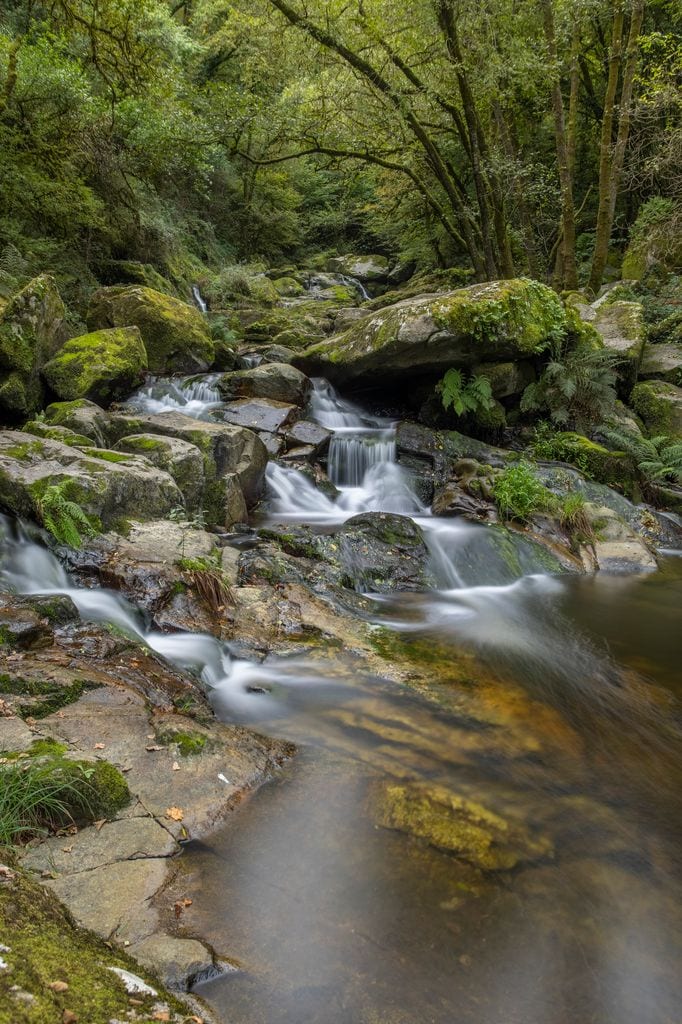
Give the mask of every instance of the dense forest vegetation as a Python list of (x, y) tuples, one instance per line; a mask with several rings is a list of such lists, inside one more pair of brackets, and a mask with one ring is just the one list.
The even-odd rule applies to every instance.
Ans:
[(528, 274), (567, 289), (588, 286), (594, 293), (615, 271), (629, 242), (631, 264), (641, 263), (652, 246), (662, 259), (679, 245), (682, 193), (680, 11), (674, 0), (495, 0), (419, 0), (408, 5), (391, 0), (244, 0), (5, 0), (0, 9), (0, 287), (5, 297), (39, 271), (51, 270), (75, 308), (98, 281), (110, 280), (112, 260), (148, 263), (179, 287), (234, 263), (301, 263), (318, 253), (353, 250), (381, 252), (413, 269), (458, 268), (462, 282)]

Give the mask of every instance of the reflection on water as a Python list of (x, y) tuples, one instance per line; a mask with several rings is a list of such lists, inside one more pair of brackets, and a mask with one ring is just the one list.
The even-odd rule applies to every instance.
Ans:
[[(527, 579), (508, 587), (386, 598), (377, 603), (377, 619), (402, 635), (402, 654), (431, 662), (435, 692), (454, 691), (441, 706), (379, 680), (361, 679), (347, 666), (325, 683), (319, 662), (304, 686), (284, 686), (269, 697), (262, 727), (307, 743), (298, 759), (272, 784), (255, 795), (233, 823), (182, 859), (182, 883), (194, 902), (186, 923), (207, 936), (219, 953), (239, 961), (240, 970), (205, 984), (199, 990), (229, 1024), (406, 1024), (410, 1022), (493, 1024), (671, 1024), (680, 1020), (679, 952), (680, 729), (669, 690), (678, 687), (680, 643), (672, 612), (682, 595), (682, 560), (671, 560), (660, 573), (640, 579)], [(405, 827), (382, 828), (376, 793), (408, 790), (415, 784), (426, 793), (447, 791), (467, 812), (455, 818), (460, 856), (436, 847), (423, 837), (433, 825), (426, 803)], [(506, 834), (523, 836), (514, 865), (489, 871), (477, 853), (479, 837), (493, 822), (493, 853), (504, 846)], [(231, 712), (218, 691), (215, 705), (228, 718)]]

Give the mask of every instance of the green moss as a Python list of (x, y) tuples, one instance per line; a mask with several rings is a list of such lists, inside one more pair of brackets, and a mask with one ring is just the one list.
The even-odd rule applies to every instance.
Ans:
[(198, 732), (191, 732), (173, 728), (157, 732), (156, 736), (157, 742), (165, 745), (169, 745), (173, 744), (177, 746), (179, 754), (183, 757), (188, 757), (200, 754), (206, 747), (208, 741), (206, 736)]
[(167, 447), (167, 443), (161, 438), (147, 435), (132, 435), (125, 438), (125, 444), (127, 449), (141, 452), (142, 453), (152, 451), (162, 451)]
[(30, 698), (23, 702), (19, 701), (14, 704), (14, 710), (22, 717), (43, 718), (78, 700), (86, 690), (98, 688), (96, 683), (75, 678), (71, 683), (60, 683), (54, 680), (44, 680), (26, 679), (20, 676), (0, 673), (0, 692), (13, 696)]
[(83, 448), (94, 448), (94, 442), (86, 436), (78, 433), (67, 427), (54, 425), (49, 425), (40, 421), (29, 421), (22, 428), (24, 432), (33, 434), (43, 438), (56, 441), (72, 446), (77, 446)]
[(30, 462), (34, 456), (43, 454), (45, 450), (45, 446), (38, 441), (33, 442), (27, 442), (5, 448), (3, 453), (7, 456), (17, 460)]
[(116, 451), (105, 449), (94, 449), (88, 452), (88, 455), (93, 458), (112, 463), (123, 463), (130, 462), (129, 456)]
[[(143, 977), (168, 1005), (184, 1017), (188, 1010), (175, 997), (166, 992), (148, 972), (124, 953), (113, 948), (111, 944), (76, 926), (68, 912), (51, 892), (18, 870), (0, 886), (0, 932), (9, 950), (2, 955), (8, 966), (3, 973), (3, 997), (0, 1003), (0, 1024), (59, 1024), (69, 1011), (80, 1024), (109, 1024), (113, 1020), (129, 1020), (130, 1007), (129, 996), (122, 982), (110, 968), (117, 967)], [(142, 1023), (151, 1020), (157, 997), (140, 995), (136, 1013)], [(54, 992), (50, 987), (55, 981), (62, 981), (69, 986), (63, 993)], [(30, 1004), (18, 997), (24, 992), (33, 997)]]
[(42, 737), (33, 741), (27, 753), (30, 757), (35, 757), (45, 756), (60, 757), (68, 751), (68, 744), (61, 743), (49, 737)]
[(680, 390), (673, 385), (663, 381), (647, 381), (639, 383), (634, 387), (630, 397), (630, 404), (637, 414), (641, 417), (652, 434), (667, 434), (673, 436), (679, 436), (682, 432), (682, 407), (680, 403)]
[(552, 438), (552, 457), (560, 461), (568, 462), (590, 478), (630, 494), (634, 482), (635, 468), (631, 459), (623, 452), (614, 452), (580, 434), (573, 432), (560, 432)]
[(147, 356), (139, 330), (135, 327), (125, 327), (102, 330), (70, 339), (61, 349), (43, 368), (43, 374), (49, 385), (58, 397), (64, 400), (84, 398), (107, 404), (114, 400), (125, 397), (141, 379), (147, 367)]
[(26, 384), (19, 373), (14, 372), (7, 375), (0, 385), (0, 406), (13, 418), (25, 416), (31, 411), (29, 397)]

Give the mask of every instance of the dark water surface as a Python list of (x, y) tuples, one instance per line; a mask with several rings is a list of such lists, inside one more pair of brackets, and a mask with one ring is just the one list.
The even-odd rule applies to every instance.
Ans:
[[(681, 725), (674, 694), (680, 695), (682, 558), (669, 558), (655, 574), (638, 577), (527, 578), (514, 585), (385, 599), (376, 606), (376, 621), (417, 653), (438, 652), (438, 694), (452, 664), (451, 699), (437, 704), (395, 684), (360, 677), (338, 658), (327, 682), (318, 662), (316, 682), (284, 688), (257, 727), (302, 743), (300, 755), (271, 783), (255, 794), (222, 831), (188, 850), (182, 864), (184, 889), (194, 902), (187, 922), (241, 967), (198, 988), (225, 1024), (457, 1024), (676, 1024), (682, 1019), (680, 879)], [(382, 827), (377, 810), (386, 787), (416, 784), (446, 792), (490, 819), (524, 831), (530, 847), (510, 869), (480, 870), (475, 857), (458, 858), (404, 832)], [(460, 668), (468, 658), (466, 682)]]

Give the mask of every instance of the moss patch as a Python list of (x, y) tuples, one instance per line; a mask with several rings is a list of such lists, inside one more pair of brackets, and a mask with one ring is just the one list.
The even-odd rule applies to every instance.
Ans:
[(51, 389), (60, 399), (69, 401), (81, 398), (86, 398), (105, 405), (126, 396), (140, 380), (148, 364), (146, 351), (138, 327), (124, 327), (98, 331), (71, 339), (65, 343), (61, 350), (43, 367), (43, 374)]
[(5, 673), (0, 675), (0, 692), (9, 695), (27, 698), (14, 703), (14, 711), (23, 717), (43, 718), (78, 700), (87, 689), (96, 689), (98, 685), (86, 680), (74, 679), (70, 684), (62, 685), (52, 680), (33, 680)]

